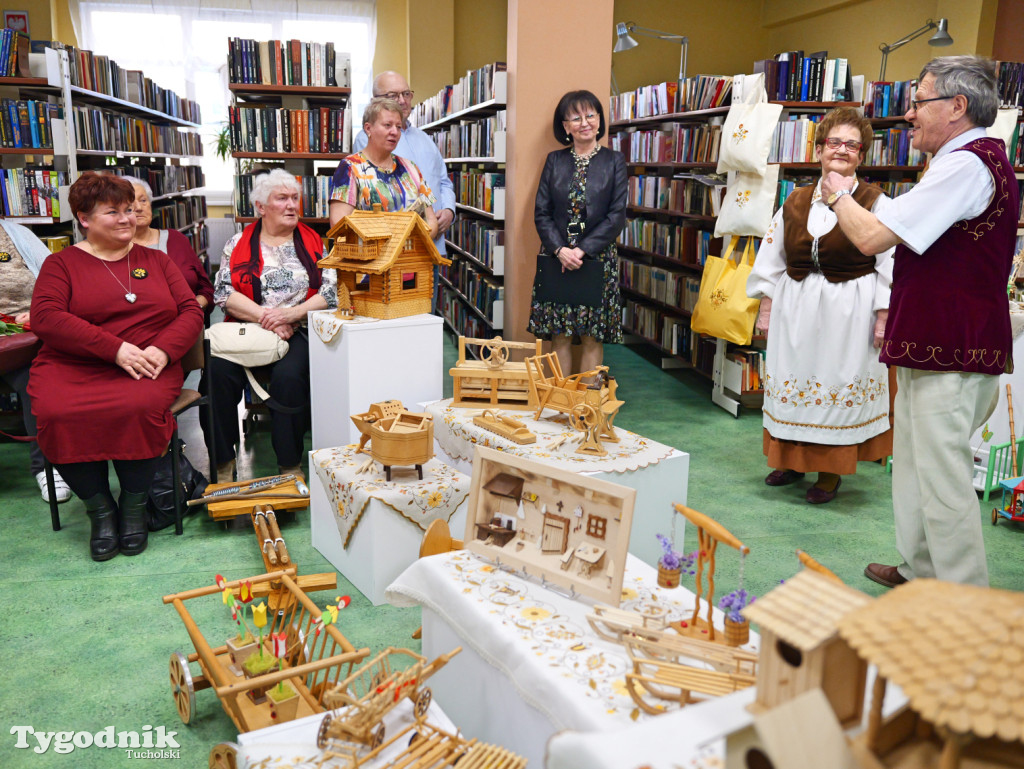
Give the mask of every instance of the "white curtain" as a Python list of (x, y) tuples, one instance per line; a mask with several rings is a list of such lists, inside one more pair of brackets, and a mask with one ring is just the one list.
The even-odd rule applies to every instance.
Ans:
[[(268, 40), (298, 39), (309, 42), (333, 42), (336, 51), (351, 54), (352, 98), (355, 115), (370, 100), (375, 36), (375, 0), (69, 0), (70, 15), (80, 47), (112, 58), (124, 69), (139, 69), (159, 85), (197, 101), (201, 107), (205, 141), (211, 141), (227, 117), (229, 101), (227, 63), (228, 37)], [(203, 162), (209, 188), (230, 190), (231, 167), (220, 163), (209, 150)]]

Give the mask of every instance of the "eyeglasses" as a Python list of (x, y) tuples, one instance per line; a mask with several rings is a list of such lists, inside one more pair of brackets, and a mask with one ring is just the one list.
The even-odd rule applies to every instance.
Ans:
[(845, 145), (848, 151), (855, 153), (860, 151), (863, 146), (862, 142), (855, 140), (850, 140), (844, 141), (836, 137), (828, 137), (825, 141), (826, 146), (831, 149), (836, 150)]
[(597, 114), (593, 113), (588, 113), (585, 115), (579, 116), (575, 116), (571, 118), (567, 118), (565, 122), (571, 123), (574, 127), (578, 127), (582, 125), (583, 121), (590, 123), (596, 122), (598, 118)]
[(933, 97), (925, 99), (919, 99), (911, 100), (912, 105), (914, 110), (916, 111), (920, 109), (920, 105), (930, 102), (941, 100), (948, 100), (956, 97), (954, 96), (945, 96)]
[(402, 100), (411, 101), (414, 95), (414, 90), (406, 90), (401, 92), (393, 91), (380, 94), (376, 94), (376, 97), (381, 98), (385, 98), (397, 101)]

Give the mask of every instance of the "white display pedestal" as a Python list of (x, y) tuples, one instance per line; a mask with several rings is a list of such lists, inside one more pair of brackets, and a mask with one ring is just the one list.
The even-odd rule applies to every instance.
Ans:
[[(311, 537), (313, 546), (375, 606), (386, 603), (384, 596), (385, 589), (418, 557), (424, 532), (417, 526), (380, 501), (372, 498), (351, 537), (348, 548), (344, 547), (333, 508), (319, 479), (313, 476), (310, 480)], [(454, 537), (459, 538), (464, 532), (468, 497), (458, 508), (450, 520), (449, 525)], [(400, 468), (395, 472), (404, 472), (406, 468)]]
[(980, 460), (976, 462), (975, 487), (982, 489), (988, 463), (989, 447), (1004, 444), (1010, 442), (1008, 403), (1006, 389), (1007, 383), (1011, 386), (1016, 408), (1015, 430), (1017, 439), (1024, 433), (1024, 412), (1021, 408), (1024, 403), (1024, 334), (1013, 340), (1013, 357), (1016, 365), (1013, 373), (999, 375), (999, 401), (994, 412), (986, 424), (994, 436), (987, 442), (982, 441), (982, 433), (984, 426), (971, 436), (971, 447), (976, 449), (975, 454)]
[[(676, 528), (676, 549), (682, 549), (686, 521), (674, 511), (673, 504), (687, 504), (689, 454), (675, 450), (671, 455), (654, 464), (626, 472), (588, 472), (580, 474), (610, 481), (637, 490), (628, 551), (655, 568), (662, 551), (655, 534), (671, 536), (674, 517)], [(448, 456), (435, 438), (435, 457), (467, 475), (472, 475), (472, 462)], [(453, 536), (459, 537), (465, 528), (456, 529), (452, 526)]]
[(437, 316), (423, 314), (390, 320), (380, 320), (364, 323), (347, 323), (331, 341), (326, 343), (313, 332), (310, 339), (310, 374), (312, 414), (312, 449), (319, 449), (356, 443), (360, 436), (349, 415), (365, 412), (372, 403), (396, 398), (411, 410), (417, 403), (441, 399), (443, 390), (443, 320)]

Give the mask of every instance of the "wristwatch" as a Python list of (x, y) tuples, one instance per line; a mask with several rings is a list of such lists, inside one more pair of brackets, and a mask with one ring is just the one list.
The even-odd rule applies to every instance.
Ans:
[(840, 189), (830, 195), (827, 200), (826, 205), (831, 208), (835, 205), (835, 204), (842, 196), (847, 195), (851, 195), (853, 191), (846, 189)]

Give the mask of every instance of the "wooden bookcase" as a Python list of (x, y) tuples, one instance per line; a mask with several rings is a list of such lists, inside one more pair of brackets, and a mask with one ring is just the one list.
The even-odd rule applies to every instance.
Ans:
[[(438, 313), (443, 318), (446, 329), (456, 336), (489, 338), (502, 333), (504, 313), (504, 241), (505, 193), (503, 176), (506, 158), (505, 111), (508, 73), (490, 66), (468, 74), (460, 83), (448, 86), (416, 109), (412, 121), (433, 138), (444, 158), (456, 191), (456, 217), (446, 236), (446, 248), (452, 264), (441, 269)], [(453, 101), (464, 106), (460, 110), (451, 107)]]

